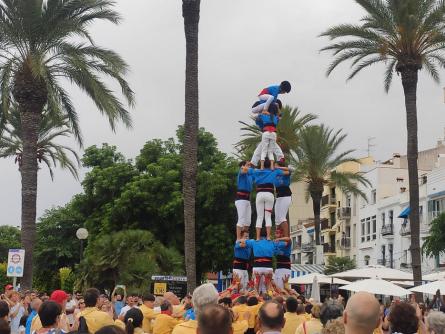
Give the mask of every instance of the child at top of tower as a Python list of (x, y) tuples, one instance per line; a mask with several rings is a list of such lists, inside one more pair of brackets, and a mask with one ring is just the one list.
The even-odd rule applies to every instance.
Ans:
[(269, 107), (272, 102), (276, 102), (279, 94), (283, 94), (291, 92), (291, 85), (288, 81), (284, 81), (279, 85), (273, 85), (263, 89), (258, 96), (260, 104), (257, 105), (252, 108), (252, 113), (268, 112)]

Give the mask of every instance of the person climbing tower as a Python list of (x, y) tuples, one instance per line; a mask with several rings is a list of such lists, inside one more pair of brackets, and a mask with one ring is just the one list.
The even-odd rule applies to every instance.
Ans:
[(252, 190), (253, 186), (253, 181), (252, 176), (246, 173), (242, 173), (242, 168), (246, 166), (247, 162), (243, 161), (239, 163), (240, 170), (237, 177), (237, 191), (236, 195), (235, 204), (237, 211), (238, 219), (236, 227), (237, 240), (241, 239), (241, 232), (244, 228), (249, 229), (251, 222), (251, 209), (250, 194)]
[(291, 91), (291, 85), (288, 81), (284, 81), (279, 85), (272, 85), (266, 88), (262, 89), (258, 96), (260, 104), (258, 104), (252, 108), (252, 113), (259, 113), (263, 112), (267, 113), (270, 105), (274, 102), (277, 102), (278, 95), (288, 93)]

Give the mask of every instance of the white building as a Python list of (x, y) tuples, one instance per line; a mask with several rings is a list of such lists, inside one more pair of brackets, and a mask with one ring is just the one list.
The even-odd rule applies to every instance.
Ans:
[[(399, 155), (395, 155), (393, 159), (382, 164), (376, 165), (364, 173), (373, 186), (362, 190), (368, 195), (368, 202), (364, 201), (360, 204), (359, 215), (359, 226), (357, 230), (359, 243), (356, 261), (358, 268), (370, 264), (378, 264), (399, 269), (411, 268), (410, 240), (411, 234), (409, 220), (409, 204), (408, 171), (405, 166), (401, 167)], [(438, 211), (445, 210), (445, 163), (442, 163), (442, 168), (437, 167), (432, 171), (419, 170), (419, 195), (420, 241), (422, 245), (429, 232), (429, 224), (432, 218), (436, 216)], [(437, 269), (439, 262), (435, 259), (422, 256), (422, 272), (430, 272)], [(429, 162), (429, 166), (434, 165)]]

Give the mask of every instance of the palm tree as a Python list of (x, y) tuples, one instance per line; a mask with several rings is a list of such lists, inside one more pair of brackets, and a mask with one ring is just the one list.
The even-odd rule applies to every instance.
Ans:
[(295, 151), (296, 159), (296, 168), (294, 175), (294, 180), (304, 181), (307, 185), (307, 191), (313, 202), (313, 206), (315, 229), (315, 239), (316, 245), (320, 245), (320, 212), (321, 202), (324, 186), (328, 184), (334, 183), (344, 192), (358, 195), (366, 199), (366, 195), (359, 188), (357, 184), (368, 185), (369, 181), (358, 173), (336, 171), (336, 167), (348, 162), (358, 162), (349, 155), (355, 151), (349, 150), (339, 153), (338, 152), (339, 147), (346, 137), (346, 134), (342, 134), (340, 130), (336, 132), (329, 128), (322, 125), (312, 125), (304, 128), (300, 133), (300, 143), (299, 148)]
[[(289, 106), (284, 106), (281, 112), (281, 119), (277, 128), (277, 142), (281, 148), (287, 160), (291, 157), (291, 151), (296, 149), (299, 144), (299, 131), (309, 123), (317, 118), (317, 116), (312, 114), (302, 114), (298, 108), (292, 108)], [(242, 138), (235, 146), (240, 156), (245, 157), (243, 160), (248, 160), (251, 158), (254, 151), (257, 146), (261, 141), (262, 132), (257, 126), (240, 121), (243, 126), (241, 129), (243, 131)]]
[(24, 289), (32, 286), (32, 260), (36, 229), (35, 222), (36, 217), (38, 133), (45, 105), (55, 114), (68, 116), (73, 133), (81, 141), (81, 134), (77, 122), (78, 116), (70, 98), (62, 83), (67, 81), (79, 87), (92, 99), (99, 111), (107, 116), (113, 130), (117, 121), (122, 121), (129, 127), (131, 123), (129, 112), (103, 80), (108, 77), (117, 81), (128, 104), (132, 107), (134, 100), (133, 93), (124, 77), (127, 72), (128, 66), (116, 52), (95, 45), (87, 29), (94, 21), (103, 20), (116, 24), (121, 20), (114, 8), (114, 0), (0, 0), (0, 76), (1, 102), (3, 115), (1, 120), (6, 121), (11, 99), (17, 103), (20, 114), (23, 146), (21, 165), (22, 193), (22, 245), (26, 252), (25, 258), (24, 277), (21, 283)]
[(186, 64), (185, 87), (185, 112), (184, 135), (183, 189), (184, 207), (184, 239), (185, 261), (188, 291), (193, 292), (196, 287), (196, 255), (195, 232), (196, 183), (198, 164), (198, 159), (197, 155), (198, 147), (199, 115), (198, 65), (198, 37), (200, 13), (200, 0), (182, 0), (182, 12), (184, 20), (184, 27), (186, 42)]
[[(61, 168), (68, 169), (75, 178), (78, 179), (77, 169), (80, 164), (80, 160), (75, 150), (67, 146), (56, 143), (55, 139), (62, 137), (71, 137), (72, 133), (69, 122), (68, 116), (63, 116), (63, 118), (55, 117), (46, 110), (43, 113), (38, 133), (37, 152), (37, 159), (39, 163), (44, 163), (48, 168), (52, 179), (54, 179), (54, 169), (59, 164)], [(17, 108), (14, 107), (8, 118), (8, 122), (4, 127), (3, 132), (0, 136), (0, 158), (5, 158), (14, 157), (19, 166), (19, 171), (22, 165), (23, 147), (22, 134), (23, 136), (20, 114)], [(74, 160), (70, 158), (68, 152), (74, 157)]]
[(418, 156), (417, 121), (417, 93), (418, 73), (423, 67), (437, 83), (439, 79), (438, 67), (445, 67), (445, 27), (444, 23), (445, 13), (445, 2), (437, 0), (354, 0), (367, 12), (360, 25), (342, 24), (331, 28), (322, 34), (332, 40), (340, 38), (346, 38), (323, 48), (334, 53), (335, 58), (328, 70), (328, 75), (341, 63), (348, 60), (352, 60), (352, 72), (349, 77), (350, 79), (363, 69), (375, 64), (384, 63), (386, 67), (384, 83), (386, 92), (388, 91), (395, 71), (401, 77), (405, 98), (407, 136), (407, 153), (409, 177), (411, 241), (411, 249), (413, 273), (413, 279), (418, 283), (422, 281), (419, 219), (419, 193), (417, 160)]

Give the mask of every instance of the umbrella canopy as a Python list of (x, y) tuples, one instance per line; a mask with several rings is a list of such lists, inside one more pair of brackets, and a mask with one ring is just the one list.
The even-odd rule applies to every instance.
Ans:
[(437, 290), (440, 290), (441, 295), (445, 295), (445, 280), (439, 280), (423, 285), (419, 286), (409, 289), (410, 291), (423, 293), (435, 295)]
[(356, 292), (366, 292), (370, 293), (391, 296), (400, 296), (398, 297), (405, 296), (411, 294), (411, 291), (400, 287), (390, 282), (380, 279), (367, 279), (363, 280), (357, 281), (347, 285), (343, 286), (338, 289), (341, 289)]
[(307, 285), (312, 284), (315, 276), (317, 277), (318, 284), (336, 284), (343, 285), (351, 283), (348, 281), (337, 278), (335, 278), (318, 273), (312, 273), (310, 274), (298, 277), (291, 278), (289, 281), (290, 284), (305, 284)]
[(430, 281), (445, 280), (445, 272), (435, 272), (427, 275), (423, 275), (422, 278), (423, 280)]
[(331, 276), (335, 277), (348, 279), (349, 278), (353, 279), (368, 278), (379, 278), (389, 280), (398, 280), (402, 281), (409, 280), (413, 280), (412, 273), (386, 267), (378, 265), (372, 265), (362, 268), (358, 269), (354, 269), (339, 273), (331, 275)]
[(315, 302), (319, 303), (321, 298), (320, 297), (320, 287), (318, 281), (317, 276), (314, 276), (313, 279), (312, 287), (311, 292), (311, 297)]

